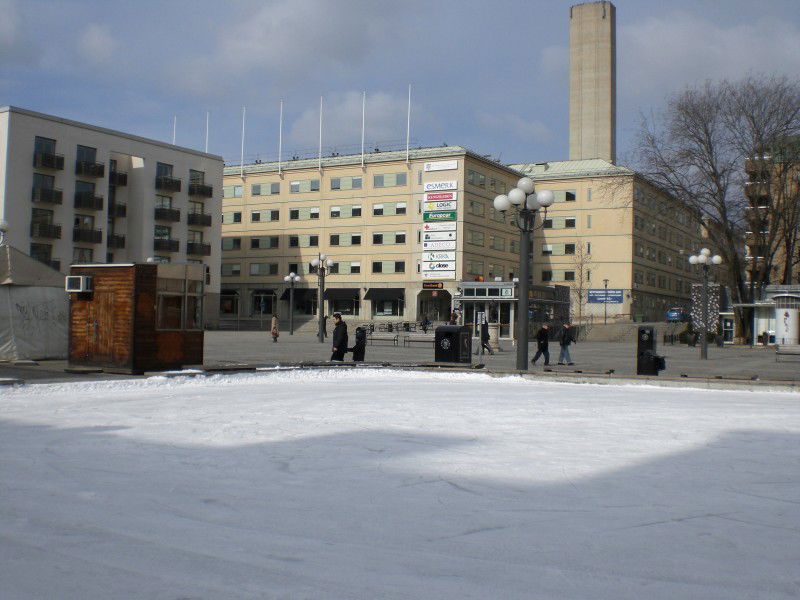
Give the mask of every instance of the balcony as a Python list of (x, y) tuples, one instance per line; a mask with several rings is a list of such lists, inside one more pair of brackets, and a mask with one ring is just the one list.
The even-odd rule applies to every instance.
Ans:
[(45, 152), (34, 152), (33, 166), (37, 168), (43, 168), (57, 170), (64, 170), (64, 156)]
[(125, 248), (125, 235), (109, 234), (107, 236), (107, 247), (110, 249), (121, 249)]
[(118, 171), (111, 171), (109, 174), (109, 184), (117, 186), (127, 186), (127, 173)]
[(211, 252), (211, 246), (209, 243), (195, 242), (187, 242), (187, 255), (210, 256)]
[(32, 201), (51, 204), (62, 204), (63, 196), (62, 190), (53, 188), (42, 188), (34, 187), (32, 190)]
[(50, 223), (31, 223), (31, 237), (35, 237), (53, 239), (61, 239), (61, 226)]
[(745, 171), (749, 173), (766, 170), (772, 161), (773, 158), (771, 154), (765, 153), (760, 155), (756, 155), (745, 159)]
[(118, 202), (114, 202), (109, 204), (109, 216), (114, 217), (127, 217), (127, 205), (124, 203)]
[(161, 221), (180, 222), (180, 210), (178, 209), (155, 207), (154, 218)]
[(102, 243), (102, 231), (94, 229), (84, 228), (73, 228), (73, 242), (79, 242), (97, 244)]
[(99, 178), (104, 176), (105, 172), (105, 164), (77, 160), (75, 166), (75, 175)]
[(158, 251), (177, 252), (179, 251), (179, 241), (171, 239), (154, 239), (154, 250)]
[(155, 179), (155, 186), (157, 190), (165, 191), (170, 192), (181, 192), (181, 180), (174, 178), (170, 176), (157, 176)]
[(75, 192), (74, 201), (74, 207), (78, 209), (99, 210), (103, 209), (103, 196), (96, 196), (91, 192)]
[(213, 196), (213, 187), (208, 185), (197, 183), (190, 183), (188, 192), (190, 196), (198, 196), (210, 198)]
[(212, 217), (210, 214), (196, 213), (190, 213), (187, 215), (188, 225), (205, 226), (211, 226), (212, 222)]

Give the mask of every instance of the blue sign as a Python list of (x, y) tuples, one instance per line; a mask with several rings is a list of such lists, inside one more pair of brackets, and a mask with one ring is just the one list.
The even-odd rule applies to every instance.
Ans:
[(619, 304), (623, 303), (623, 289), (590, 289), (588, 292), (588, 303), (615, 304)]

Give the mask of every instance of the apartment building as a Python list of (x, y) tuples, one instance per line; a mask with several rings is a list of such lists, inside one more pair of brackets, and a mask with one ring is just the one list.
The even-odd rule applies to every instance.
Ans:
[(425, 315), (432, 320), (447, 320), (453, 301), (459, 298), (461, 281), (511, 281), (519, 269), (519, 233), (509, 218), (495, 212), (491, 204), (495, 195), (508, 191), (520, 177), (520, 173), (459, 146), (396, 151), (256, 164), (224, 168), (221, 318), (253, 324), (274, 311), (287, 318), (289, 293), (284, 278), (290, 271), (302, 276), (294, 295), (296, 320), (316, 314), (318, 277), (310, 262), (322, 252), (334, 262), (325, 283), (324, 315), (337, 311), (356, 320), (415, 321)]
[(537, 188), (553, 190), (557, 200), (548, 211), (541, 230), (534, 236), (532, 271), (535, 283), (557, 283), (570, 286), (572, 293), (572, 315), (575, 320), (606, 318), (612, 320), (662, 320), (667, 309), (673, 306), (690, 306), (691, 284), (700, 281), (699, 267), (688, 264), (688, 257), (703, 246), (701, 223), (698, 215), (649, 184), (632, 170), (599, 159), (509, 165), (535, 180)]
[(221, 157), (133, 135), (18, 108), (0, 106), (0, 217), (9, 224), (8, 243), (66, 274), (73, 263), (126, 263), (148, 261), (205, 264), (208, 269), (206, 292), (212, 299), (207, 303), (206, 318), (215, 320), (220, 281), (220, 224), (223, 161)]

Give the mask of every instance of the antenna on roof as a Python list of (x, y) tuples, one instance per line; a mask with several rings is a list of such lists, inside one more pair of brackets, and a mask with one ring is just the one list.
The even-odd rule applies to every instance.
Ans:
[(243, 177), (244, 169), (243, 171), (244, 163), (244, 156), (245, 134), (245, 126), (246, 108), (247, 107), (243, 106), (242, 117), (242, 123), (241, 146), (240, 169), (240, 177)]
[(205, 152), (208, 153), (209, 128), (209, 117), (210, 115), (209, 111), (206, 111), (206, 119), (205, 140)]
[(278, 171), (279, 177), (281, 174), (282, 148), (282, 135), (283, 113), (283, 101), (281, 98), (280, 102), (279, 125), (279, 136), (278, 159)]
[(362, 98), (362, 116), (361, 139), (361, 163), (362, 169), (364, 166), (364, 158), (365, 136), (365, 115), (366, 95), (366, 91), (363, 91)]
[(176, 143), (176, 130), (177, 116), (173, 116), (173, 127), (172, 144), (175, 145)]
[(411, 83), (408, 86), (408, 97), (407, 120), (407, 126), (406, 149), (406, 163), (410, 162), (409, 161), (410, 145), (410, 129), (411, 107)]

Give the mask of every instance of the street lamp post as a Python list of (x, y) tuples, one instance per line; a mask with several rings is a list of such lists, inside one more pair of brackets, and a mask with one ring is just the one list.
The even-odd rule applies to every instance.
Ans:
[(547, 207), (551, 206), (554, 200), (553, 192), (549, 190), (542, 190), (535, 193), (534, 181), (527, 177), (523, 177), (517, 182), (517, 187), (509, 191), (507, 195), (503, 194), (496, 196), (493, 202), (494, 208), (504, 214), (513, 206), (515, 211), (515, 222), (520, 232), (520, 265), (518, 307), (518, 321), (517, 370), (528, 370), (528, 338), (529, 316), (528, 304), (530, 271), (531, 235), (536, 229), (543, 227), (543, 222), (537, 227), (535, 223), (536, 214), (541, 207), (545, 210), (543, 220), (546, 216)]
[(283, 277), (285, 282), (289, 283), (290, 287), (289, 304), (289, 323), (290, 335), (293, 335), (293, 321), (294, 299), (294, 293), (295, 283), (301, 280), (301, 277), (293, 272), (290, 272), (287, 276)]
[(604, 296), (604, 325), (608, 324), (607, 323), (607, 314), (608, 294), (607, 296), (609, 279), (604, 279), (604, 291), (605, 289)]
[(702, 333), (700, 358), (707, 361), (708, 355), (708, 345), (707, 341), (708, 325), (708, 283), (710, 264), (718, 265), (722, 263), (722, 258), (718, 255), (711, 256), (711, 251), (707, 248), (702, 248), (698, 255), (693, 255), (688, 258), (691, 265), (699, 264), (702, 266), (703, 274), (703, 282), (701, 298), (702, 312), (702, 324), (701, 329)]
[(333, 260), (329, 258), (321, 252), (318, 256), (310, 261), (311, 266), (316, 268), (316, 272), (318, 279), (318, 342), (324, 343), (324, 313), (323, 308), (324, 302), (323, 298), (324, 294), (325, 280), (326, 271), (334, 264)]
[(9, 228), (8, 223), (4, 220), (0, 219), (0, 246), (2, 246), (5, 242), (6, 235)]

